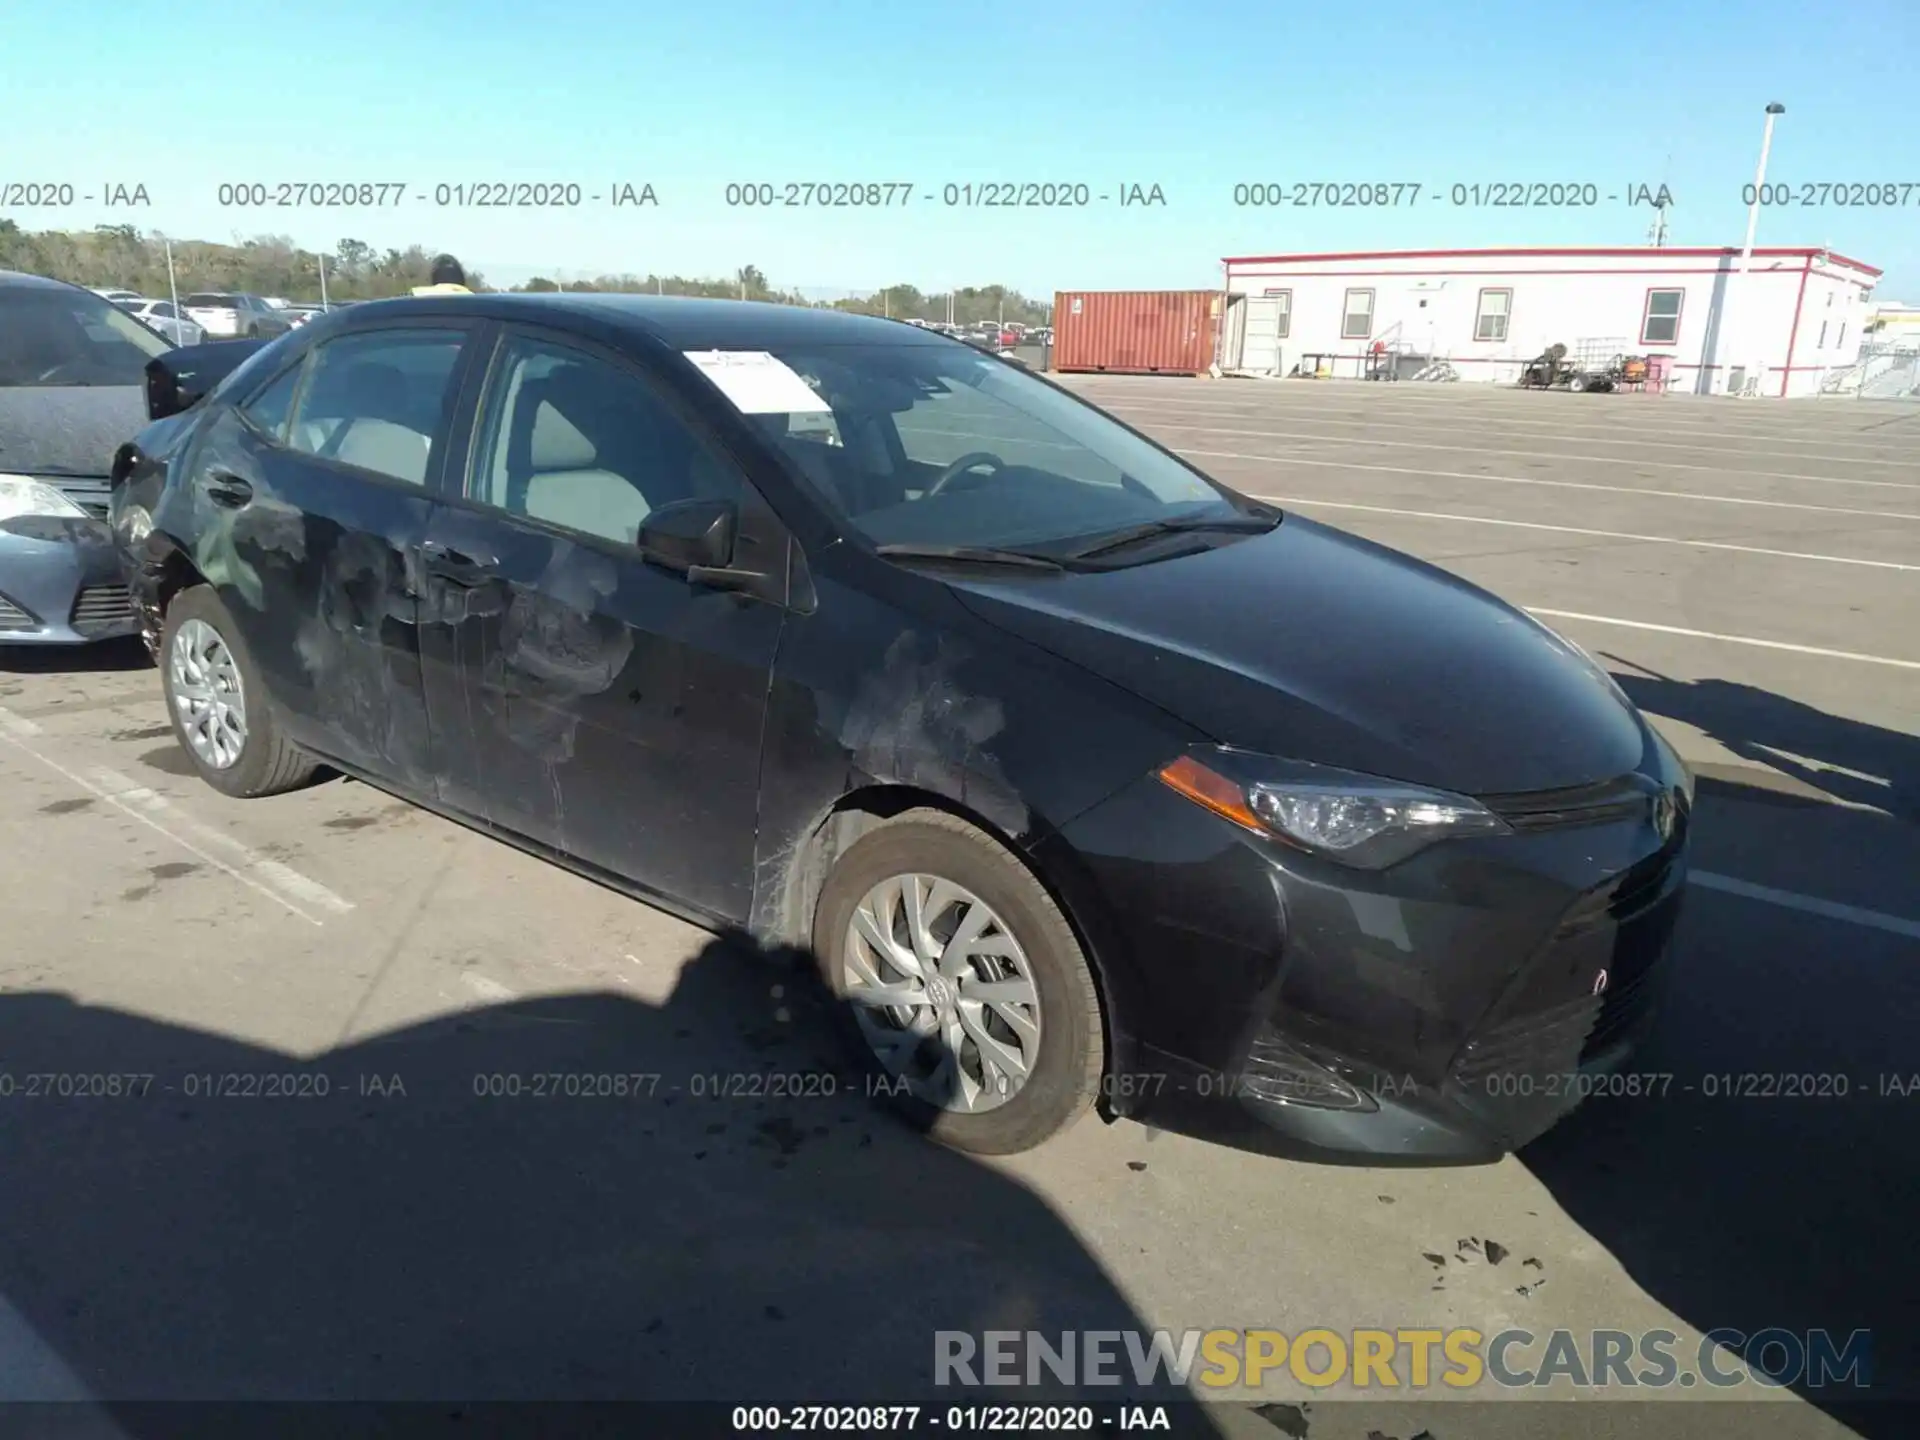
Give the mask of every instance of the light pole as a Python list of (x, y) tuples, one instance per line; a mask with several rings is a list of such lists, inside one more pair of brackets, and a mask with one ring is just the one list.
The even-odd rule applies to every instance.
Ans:
[[(1767, 104), (1765, 126), (1749, 212), (1748, 224), (1739, 264), (1736, 292), (1743, 304), (1748, 302), (1748, 281), (1766, 170), (1776, 117), (1784, 113), (1785, 106), (1777, 101)], [(1755, 354), (1760, 350), (1757, 326), (1745, 326), (1755, 337), (1752, 349)], [(1733, 346), (1727, 346), (1727, 354), (1733, 354)]]

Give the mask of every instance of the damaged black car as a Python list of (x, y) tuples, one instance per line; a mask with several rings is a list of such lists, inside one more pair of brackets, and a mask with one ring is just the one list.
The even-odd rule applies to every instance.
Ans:
[(920, 327), (832, 312), (709, 300), (557, 293), (382, 301), (321, 317), (284, 340), (174, 352), (149, 366), (150, 428), (116, 457), (112, 503), (125, 565), (181, 746), (206, 782), (231, 796), (266, 796), (341, 770), (700, 924), (815, 956), (862, 1061), (936, 1138), (978, 1153), (1023, 1151), (1095, 1108), (1279, 1154), (1456, 1162), (1492, 1159), (1544, 1132), (1631, 1050), (1654, 1015), (1686, 872), (1693, 781), (1679, 759), (1589, 656), (1518, 609), (1432, 566), (1235, 492), (1049, 380)]

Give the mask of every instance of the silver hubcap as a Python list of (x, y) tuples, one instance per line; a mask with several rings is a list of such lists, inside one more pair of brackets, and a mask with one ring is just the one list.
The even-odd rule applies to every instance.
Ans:
[(932, 875), (893, 876), (872, 888), (858, 906), (847, 930), (842, 979), (861, 1031), (884, 1069), (918, 1098), (943, 1110), (975, 1114), (997, 1108), (1022, 1090), (1036, 1064), (1041, 1036), (1040, 1001), (1028, 959), (1010, 930), (984, 901), (962, 887)]
[(245, 699), (239, 669), (220, 634), (200, 619), (187, 619), (176, 631), (169, 652), (170, 695), (182, 730), (193, 753), (205, 764), (216, 769), (228, 769), (242, 757), (247, 737)]

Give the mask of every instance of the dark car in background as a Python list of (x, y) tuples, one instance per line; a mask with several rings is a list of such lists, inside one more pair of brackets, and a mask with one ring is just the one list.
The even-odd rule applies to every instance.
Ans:
[[(155, 363), (155, 424), (115, 466), (129, 578), (156, 633), (167, 707), (183, 751), (205, 781), (231, 796), (268, 796), (335, 767), (710, 928), (815, 955), (860, 1055), (922, 1126), (962, 1149), (1003, 1154), (1036, 1145), (1093, 1106), (1283, 1154), (1486, 1160), (1533, 1139), (1629, 1053), (1654, 1010), (1686, 871), (1692, 789), (1688, 771), (1595, 661), (1521, 611), (1435, 567), (1236, 493), (1069, 392), (946, 338), (875, 318), (736, 302), (581, 294), (441, 297), (354, 306), (267, 348), (213, 347)], [(238, 366), (218, 380), (204, 357), (222, 349)]]
[(109, 472), (113, 454), (147, 420), (143, 387), (147, 362), (171, 349), (169, 342), (94, 291), (37, 276), (0, 271), (0, 644), (78, 644), (132, 633), (136, 625), (107, 521)]

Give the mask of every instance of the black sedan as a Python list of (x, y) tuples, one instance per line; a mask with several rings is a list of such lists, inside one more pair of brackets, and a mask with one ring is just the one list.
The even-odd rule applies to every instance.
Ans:
[(326, 766), (347, 772), (703, 925), (813, 952), (866, 1062), (921, 1124), (952, 1145), (995, 1154), (1033, 1147), (1094, 1106), (1280, 1153), (1451, 1161), (1492, 1158), (1542, 1132), (1627, 1053), (1652, 1013), (1684, 880), (1692, 781), (1683, 765), (1591, 658), (1517, 609), (1429, 565), (1237, 494), (1065, 390), (950, 339), (879, 319), (725, 301), (578, 294), (441, 297), (353, 306), (269, 345), (181, 351), (150, 366), (152, 427), (118, 456), (114, 505), (179, 743), (206, 782), (235, 797), (284, 792)]

